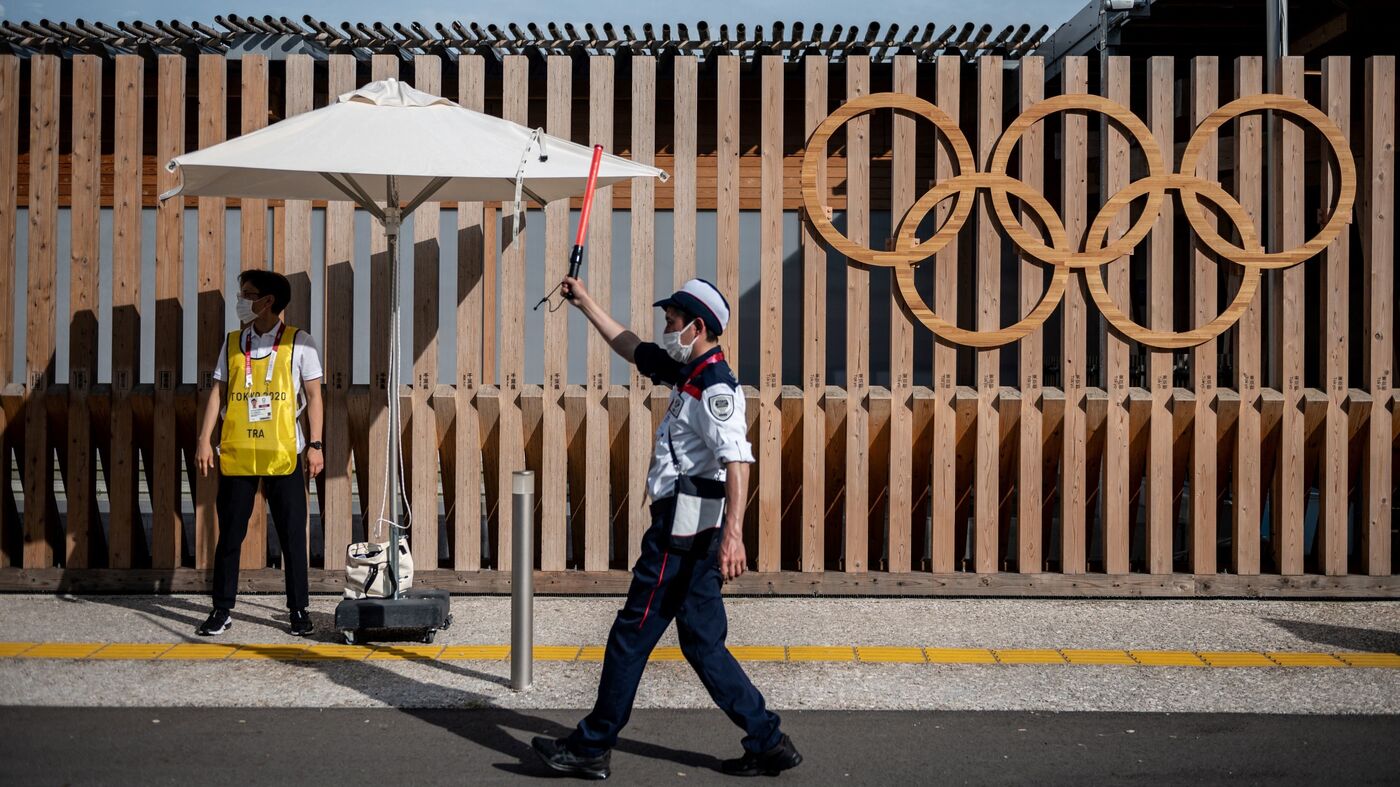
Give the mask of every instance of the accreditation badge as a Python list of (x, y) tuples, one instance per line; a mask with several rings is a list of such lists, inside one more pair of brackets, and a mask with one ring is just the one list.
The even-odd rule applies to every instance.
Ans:
[(272, 397), (269, 393), (261, 395), (252, 395), (247, 398), (248, 406), (248, 423), (254, 423), (272, 420)]

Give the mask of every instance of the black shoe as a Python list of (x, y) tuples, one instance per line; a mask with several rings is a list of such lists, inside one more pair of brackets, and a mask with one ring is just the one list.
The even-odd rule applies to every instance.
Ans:
[(303, 609), (290, 612), (290, 633), (294, 636), (305, 636), (313, 633), (314, 627), (310, 617), (307, 611)]
[(796, 749), (787, 734), (783, 734), (778, 744), (771, 749), (762, 753), (745, 752), (741, 758), (722, 761), (721, 768), (724, 773), (736, 776), (774, 776), (782, 771), (798, 766), (802, 761), (802, 756)]
[(215, 636), (221, 634), (231, 628), (232, 624), (230, 612), (224, 609), (215, 608), (210, 614), (206, 620), (197, 630), (198, 636)]
[(558, 772), (579, 777), (598, 780), (607, 779), (610, 775), (610, 752), (604, 752), (601, 756), (591, 758), (578, 756), (568, 749), (563, 739), (554, 739), (546, 737), (534, 737), (531, 746), (547, 766)]

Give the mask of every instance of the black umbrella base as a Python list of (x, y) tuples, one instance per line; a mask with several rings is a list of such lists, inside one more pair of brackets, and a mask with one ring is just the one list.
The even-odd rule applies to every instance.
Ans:
[[(355, 644), (368, 641), (370, 634), (376, 639), (414, 639), (431, 644), (437, 631), (448, 628), (452, 621), (450, 610), (450, 595), (446, 590), (426, 589), (409, 589), (397, 599), (377, 598), (345, 599), (338, 604), (335, 615), (336, 628), (341, 632), (347, 644)], [(395, 632), (407, 633), (407, 637), (402, 635), (394, 636)]]

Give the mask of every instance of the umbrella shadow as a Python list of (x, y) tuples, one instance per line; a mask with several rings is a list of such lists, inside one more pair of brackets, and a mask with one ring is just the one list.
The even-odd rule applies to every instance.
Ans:
[[(319, 670), (326, 678), (371, 700), (395, 708), (400, 712), (509, 758), (515, 761), (492, 764), (499, 770), (513, 774), (536, 776), (557, 775), (539, 762), (529, 743), (518, 739), (511, 731), (555, 738), (566, 737), (573, 729), (551, 719), (514, 709), (500, 707), (490, 696), (462, 688), (425, 682), (367, 661), (340, 662), (291, 662), (301, 667)], [(622, 738), (615, 750), (631, 755), (661, 760), (696, 769), (720, 770), (720, 759), (708, 754)], [(510, 685), (505, 678), (447, 662), (424, 660), (420, 662), (453, 677), (501, 685)], [(406, 704), (406, 697), (432, 697), (435, 707), (414, 707)]]
[[(208, 638), (198, 636), (195, 631), (210, 611), (210, 604), (171, 596), (86, 596), (70, 598), (77, 603), (95, 603), (110, 606), (140, 614), (173, 636), (187, 642), (208, 641)], [(238, 606), (230, 613), (234, 621), (253, 628), (264, 628), (282, 635), (287, 635), (288, 613), (285, 606), (261, 603), (241, 597)], [(316, 629), (312, 636), (303, 639), (322, 642), (337, 641), (333, 614), (311, 611), (311, 616)], [(251, 614), (242, 610), (246, 608), (258, 609), (261, 614)]]
[(1400, 652), (1400, 632), (1276, 618), (1266, 618), (1267, 621), (1302, 639), (1317, 644), (1345, 650), (1388, 653)]

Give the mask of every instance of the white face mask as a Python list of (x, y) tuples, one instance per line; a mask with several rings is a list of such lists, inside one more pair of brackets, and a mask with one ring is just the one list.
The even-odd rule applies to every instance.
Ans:
[(253, 321), (257, 316), (253, 308), (253, 301), (247, 299), (239, 295), (236, 299), (236, 313), (240, 324), (245, 324)]
[(682, 343), (681, 338), (687, 326), (678, 331), (663, 333), (661, 339), (661, 346), (674, 361), (684, 364), (688, 362), (691, 356), (693, 348), (699, 337), (698, 331), (689, 343)]

